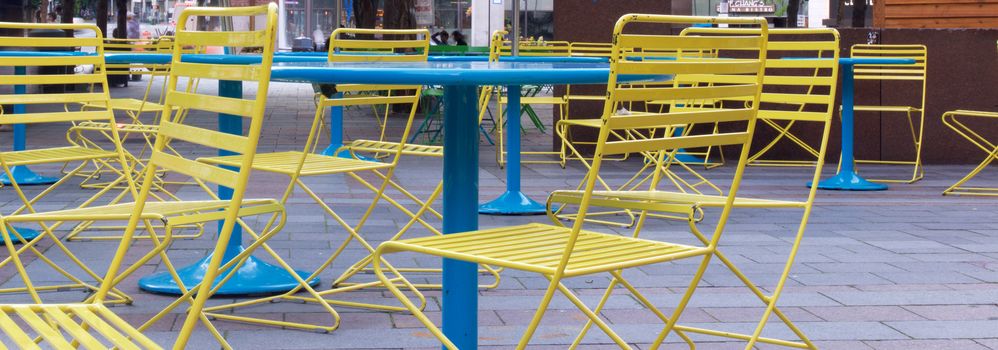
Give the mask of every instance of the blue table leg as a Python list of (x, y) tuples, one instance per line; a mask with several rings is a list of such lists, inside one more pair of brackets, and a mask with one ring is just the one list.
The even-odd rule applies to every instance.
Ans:
[[(686, 150), (682, 148), (676, 151), (675, 160), (683, 163), (692, 164), (701, 164), (705, 163), (705, 159), (688, 154)], [(682, 136), (684, 129), (680, 127), (675, 129), (674, 136)]]
[[(883, 184), (873, 183), (863, 178), (856, 173), (854, 167), (854, 77), (852, 64), (841, 64), (842, 80), (842, 108), (841, 112), (842, 130), (842, 142), (841, 165), (840, 171), (834, 177), (820, 181), (818, 185), (818, 189), (833, 190), (874, 191), (885, 190), (889, 187)], [(812, 185), (809, 181), (808, 186)]]
[[(42, 185), (55, 183), (59, 178), (41, 176), (36, 174), (26, 166), (15, 166), (11, 168), (11, 173), (16, 183), (21, 186), (30, 185)], [(13, 151), (20, 151), (26, 149), (26, 127), (22, 124), (17, 124), (13, 126)], [(14, 94), (26, 94), (26, 87), (23, 85), (14, 85)], [(13, 105), (13, 114), (25, 113), (25, 105)], [(6, 186), (12, 185), (6, 174), (0, 174), (0, 183)], [(15, 74), (20, 75), (25, 75), (26, 71), (25, 67), (15, 67)]]
[[(326, 149), (321, 154), (329, 156), (333, 154), (344, 145), (343, 136), (344, 108), (341, 106), (330, 107), (330, 142)], [(338, 156), (344, 158), (352, 158), (352, 157), (349, 151), (344, 150), (344, 151), (339, 152)], [(375, 159), (358, 155), (359, 160), (360, 159), (371, 161), (375, 161)], [(336, 93), (333, 98), (342, 98), (342, 93)]]
[[(15, 166), (10, 168), (13, 179), (19, 186), (30, 185), (39, 185), (55, 183), (58, 179), (53, 177), (40, 176), (31, 171), (27, 166)], [(17, 124), (13, 126), (13, 151), (26, 150), (26, 127), (22, 124)], [(24, 239), (31, 240), (40, 235), (39, 231), (32, 229), (20, 227), (13, 227)], [(14, 105), (11, 113), (16, 114), (25, 113), (25, 105)], [(6, 173), (0, 174), (0, 181), (3, 185), (8, 186), (12, 184)], [(14, 90), (15, 94), (26, 94), (26, 87), (23, 85), (15, 85)], [(26, 67), (15, 67), (15, 74), (20, 75), (26, 74)], [(18, 238), (12, 236), (13, 243), (21, 243)], [(5, 244), (4, 240), (0, 245)]]
[[(444, 234), (478, 230), (478, 214), (475, 210), (478, 198), (478, 155), (477, 110), (477, 90), (475, 86), (446, 86), (444, 99), (445, 105), (444, 127), (449, 131), (444, 134), (443, 207), (443, 230)], [(476, 264), (449, 259), (443, 259), (443, 275), (442, 306), (443, 332), (460, 349), (477, 349), (477, 312), (478, 274)]]
[[(293, 289), (298, 285), (297, 281), (282, 268), (270, 264), (251, 256), (225, 285), (220, 288), (217, 295), (234, 295), (284, 292)], [(153, 292), (169, 294), (181, 294), (180, 289), (168, 272), (161, 272), (141, 278), (138, 283), (141, 289)], [(190, 287), (200, 282), (206, 272), (211, 256), (210, 254), (192, 265), (178, 269), (178, 274), (186, 287)], [(222, 114), (218, 115), (219, 130), (231, 134), (242, 134), (242, 117)], [(245, 249), (241, 246), (241, 227), (237, 225), (226, 248), (223, 265)], [(219, 81), (219, 96), (242, 98), (242, 86), (240, 81)], [(219, 185), (218, 196), (222, 199), (231, 199), (232, 189)], [(304, 279), (311, 274), (304, 271), (295, 271)], [(219, 150), (219, 156), (233, 155), (235, 153)], [(319, 278), (308, 281), (313, 285), (319, 284)], [(221, 220), (217, 225), (221, 228)]]
[[(521, 192), (521, 135), (520, 131), (521, 124), (519, 113), (507, 113), (507, 116), (518, 115), (508, 118), (507, 124), (510, 131), (506, 133), (507, 137), (508, 152), (506, 168), (507, 176), (507, 190), (496, 199), (479, 206), (479, 213), (494, 215), (521, 215), (544, 214), (546, 208)], [(520, 86), (507, 86), (508, 100), (507, 106), (509, 110), (519, 110), (520, 102)]]

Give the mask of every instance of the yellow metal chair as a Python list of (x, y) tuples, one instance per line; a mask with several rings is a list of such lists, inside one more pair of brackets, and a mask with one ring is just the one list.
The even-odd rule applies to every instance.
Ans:
[[(503, 113), (504, 107), (508, 102), (508, 97), (500, 93), (497, 99), (497, 110), (496, 131), (497, 147), (496, 151), (497, 163), (501, 168), (505, 166), (507, 153), (505, 149), (505, 118), (521, 118), (522, 109), (535, 105), (552, 105), (558, 110), (556, 123), (567, 115), (568, 100), (562, 96), (520, 96), (521, 111), (507, 111), (505, 116)], [(571, 57), (571, 44), (566, 41), (550, 41), (548, 42), (521, 42), (518, 48), (518, 55), (530, 57)], [(546, 164), (558, 164), (563, 167), (565, 166), (564, 148), (560, 148), (555, 151), (520, 151), (523, 156), (536, 156), (553, 155), (558, 156), (558, 160), (530, 159), (521, 160), (521, 163)], [(499, 41), (499, 56), (510, 56), (512, 52), (512, 43), (508, 41)], [(540, 92), (546, 89), (538, 86), (534, 92)], [(514, 92), (506, 91), (506, 94), (513, 93), (523, 93), (520, 91)], [(505, 89), (500, 89), (495, 90), (500, 92)]]
[[(706, 157), (715, 146), (706, 146), (708, 152), (698, 153), (681, 150), (638, 152), (644, 161), (634, 175), (619, 184), (611, 184), (598, 176), (597, 181), (604, 190), (634, 190), (646, 185), (657, 176), (662, 176), (679, 191), (700, 194), (707, 192), (720, 194), (722, 190), (686, 163), (677, 158), (678, 154), (697, 154)], [(614, 108), (618, 114), (639, 115), (663, 113), (670, 108), (674, 111), (700, 110), (706, 108), (716, 108), (713, 99), (694, 101), (677, 101), (661, 99), (651, 99), (643, 101), (629, 101), (619, 102)], [(705, 54), (705, 50), (684, 50), (636, 47), (627, 49), (618, 54), (621, 60), (660, 62), (673, 61), (680, 58), (691, 59), (703, 59), (717, 57), (712, 54)], [(582, 119), (570, 118), (560, 122), (557, 130), (567, 154), (589, 168), (591, 159), (581, 152), (579, 145), (594, 144), (591, 142), (571, 139), (573, 129), (583, 129), (598, 130), (602, 124), (601, 119)], [(687, 136), (691, 135), (692, 125), (672, 124), (646, 129), (636, 128), (610, 131), (610, 137), (621, 140), (642, 140), (659, 135), (672, 135), (684, 130), (681, 134)], [(586, 221), (616, 226), (629, 227), (635, 224), (637, 216), (633, 211), (625, 210), (588, 211)], [(692, 75), (684, 74), (665, 81), (639, 84), (624, 84), (619, 88), (694, 87), (710, 87), (710, 83), (693, 81), (683, 77)], [(576, 214), (565, 212), (566, 206), (561, 206), (553, 212), (559, 217), (568, 220), (575, 220)], [(603, 160), (626, 160), (628, 154), (616, 158), (603, 157)], [(667, 155), (664, 162), (656, 160), (662, 155)], [(583, 188), (585, 177), (577, 189)], [(716, 122), (713, 132), (718, 132)], [(642, 103), (645, 111), (640, 111)], [(615, 216), (624, 220), (614, 220)]]
[[(95, 33), (95, 38), (30, 38), (18, 36), (0, 36), (0, 46), (17, 50), (37, 50), (65, 48), (73, 50), (77, 47), (93, 48), (96, 54), (83, 56), (47, 56), (43, 53), (35, 55), (0, 57), (0, 65), (25, 71), (23, 75), (5, 75), (0, 78), (0, 85), (24, 90), (24, 94), (9, 93), (0, 94), (0, 104), (21, 104), (31, 106), (24, 114), (9, 110), (0, 111), (0, 125), (27, 124), (32, 127), (70, 122), (94, 121), (114, 123), (115, 119), (110, 109), (82, 111), (63, 111), (63, 105), (84, 102), (97, 104), (108, 103), (107, 82), (102, 68), (104, 59), (100, 31), (93, 25), (83, 25), (0, 23), (0, 29), (15, 31), (40, 29), (73, 30)], [(42, 147), (18, 151), (0, 151), (0, 167), (12, 184), (8, 188), (0, 189), (10, 199), (16, 198), (22, 204), (18, 209), (3, 214), (16, 215), (35, 213), (37, 205), (45, 203), (43, 199), (74, 178), (88, 163), (93, 162), (113, 172), (118, 183), (131, 177), (124, 175), (130, 172), (116, 126), (109, 130), (111, 144), (109, 149), (74, 145)], [(48, 253), (61, 252), (81, 271), (91, 279), (99, 281), (100, 277), (82, 261), (48, 229), (33, 238), (27, 238), (11, 226), (3, 224), (11, 235), (0, 240), (0, 244), (17, 241), (25, 243), (16, 250), (13, 244), (5, 244), (10, 254), (0, 262), (0, 268), (14, 266), (26, 281), (24, 286), (0, 289), (0, 293), (16, 293), (27, 292), (39, 303), (38, 292), (69, 289), (98, 290), (95, 285), (84, 281), (49, 258), (38, 249), (39, 243), (46, 240), (55, 245)], [(53, 184), (34, 195), (25, 192), (13, 174), (13, 168), (20, 166), (38, 166), (43, 164), (68, 166), (70, 170)], [(27, 272), (21, 266), (18, 254), (30, 253), (71, 283), (47, 286), (35, 286), (28, 281)], [(30, 73), (32, 69), (92, 63), (96, 68), (93, 73), (39, 75)], [(102, 92), (62, 92), (36, 93), (35, 89), (52, 84), (96, 84), (103, 87)], [(95, 196), (83, 200), (82, 206), (93, 204), (99, 197)], [(128, 301), (127, 296), (115, 291), (116, 301)], [(43, 136), (40, 130), (32, 133), (34, 138)]]
[[(728, 195), (721, 197), (723, 209), (712, 237), (702, 245), (680, 244), (583, 230), (586, 213), (593, 200), (597, 176), (589, 176), (580, 199), (579, 219), (570, 227), (561, 226), (558, 219), (552, 216), (555, 225), (531, 224), (381, 243), (378, 249), (374, 265), (379, 277), (395, 296), (402, 296), (401, 291), (390, 283), (381, 265), (382, 257), (389, 254), (406, 251), (511, 268), (540, 274), (551, 281), (517, 348), (522, 349), (527, 346), (556, 292), (560, 292), (622, 348), (631, 348), (602, 319), (561, 283), (563, 279), (607, 272), (620, 281), (622, 269), (685, 259), (699, 259), (699, 268), (692, 278), (686, 293), (669, 317), (662, 316), (665, 326), (654, 346), (658, 346), (674, 330), (691, 343), (684, 331), (676, 329), (676, 321), (692, 296), (718, 245), (739, 186), (752, 134), (762, 84), (766, 42), (766, 23), (762, 18), (717, 18), (631, 14), (621, 17), (614, 29), (614, 52), (641, 45), (657, 45), (689, 49), (708, 47), (742, 48), (749, 59), (679, 59), (675, 61), (630, 61), (611, 58), (611, 71), (596, 152), (591, 168), (593, 174), (600, 172), (603, 156), (712, 145), (740, 145), (742, 152)], [(648, 21), (663, 26), (671, 24), (720, 23), (758, 26), (762, 29), (755, 35), (736, 38), (685, 38), (669, 35), (641, 35), (624, 33), (625, 26)], [(751, 107), (725, 108), (692, 112), (675, 112), (638, 115), (617, 115), (614, 107), (623, 102), (647, 100), (651, 97), (676, 100), (706, 98), (748, 99)], [(616, 82), (618, 74), (676, 74), (680, 73), (731, 76), (740, 82), (704, 88), (688, 87), (622, 88)], [(732, 126), (719, 133), (693, 136), (654, 136), (641, 140), (609, 140), (611, 130), (655, 128), (680, 123), (708, 123), (721, 122)], [(458, 349), (412, 302), (404, 300), (408, 308), (428, 330), (449, 349)], [(672, 209), (693, 215), (696, 205), (678, 204)], [(629, 209), (663, 209), (654, 204), (637, 203)]]
[(887, 182), (914, 183), (924, 177), (924, 168), (921, 161), (921, 154), (924, 126), (925, 99), (927, 86), (926, 80), (927, 58), (927, 48), (923, 45), (908, 45), (859, 44), (851, 46), (851, 57), (856, 58), (866, 57), (883, 58), (907, 58), (915, 60), (915, 64), (907, 65), (855, 65), (853, 78), (857, 81), (867, 80), (882, 81), (885, 87), (889, 86), (902, 89), (912, 88), (903, 82), (916, 85), (914, 92), (921, 93), (915, 96), (914, 103), (892, 106), (880, 106), (856, 105), (853, 109), (857, 112), (900, 113), (905, 115), (910, 136), (913, 143), (914, 160), (854, 160), (858, 164), (876, 164), (907, 165), (913, 167), (911, 177), (899, 179), (868, 179), (872, 181)]
[[(239, 32), (200, 32), (178, 27), (177, 42), (223, 46), (261, 47), (263, 52), (262, 65), (234, 66), (180, 62), (180, 50), (174, 50), (165, 106), (222, 113), (243, 117), (250, 121), (247, 136), (228, 134), (163, 119), (149, 164), (144, 170), (146, 180), (160, 167), (191, 176), (203, 187), (210, 183), (233, 188), (232, 200), (179, 201), (168, 203), (146, 203), (152, 187), (151, 181), (144, 181), (135, 194), (136, 202), (109, 206), (4, 217), (3, 222), (41, 222), (102, 219), (127, 220), (128, 224), (99, 290), (86, 304), (0, 304), (0, 331), (21, 348), (40, 348), (74, 349), (80, 346), (90, 349), (114, 347), (129, 349), (161, 347), (141, 333), (152, 324), (185, 303), (190, 305), (172, 348), (184, 349), (198, 323), (203, 323), (224, 348), (231, 348), (202, 312), (205, 303), (218, 287), (208, 282), (194, 286), (144, 325), (135, 328), (103, 305), (112, 287), (164, 249), (169, 241), (157, 242), (157, 247), (131, 267), (123, 269), (123, 262), (133, 241), (133, 235), (142, 223), (157, 219), (172, 225), (222, 220), (213, 255), (205, 272), (204, 281), (215, 281), (217, 277), (228, 278), (235, 267), (261, 246), (273, 256), (278, 256), (263, 242), (278, 232), (284, 221), (284, 207), (271, 199), (248, 199), (244, 197), (262, 126), (272, 60), (278, 7), (272, 4), (265, 6), (234, 8), (188, 8), (179, 17), (181, 24), (190, 16), (223, 17), (265, 15), (265, 29)], [(254, 81), (258, 82), (256, 98), (247, 100), (186, 93), (175, 89), (179, 77)], [(214, 167), (164, 152), (166, 144), (179, 142), (242, 153), (246, 156), (238, 171)], [(224, 250), (237, 224), (257, 240), (223, 265)], [(276, 224), (260, 236), (248, 228), (240, 217), (270, 214)], [(11, 233), (0, 224), (0, 232), (8, 239)], [(278, 262), (295, 276), (294, 272), (278, 258)], [(26, 327), (13, 319), (23, 320)], [(60, 25), (69, 30), (75, 26)], [(76, 38), (74, 43), (87, 39)]]
[(998, 121), (998, 112), (975, 111), (965, 110), (957, 110), (944, 113), (942, 117), (943, 123), (976, 147), (987, 154), (986, 158), (974, 168), (971, 172), (943, 191), (942, 195), (965, 195), (998, 196), (998, 187), (970, 186), (963, 186), (976, 176), (990, 164), (998, 158), (998, 140), (986, 137), (964, 122), (968, 118), (973, 118), (982, 121)]
[[(766, 69), (758, 114), (759, 120), (765, 115), (775, 119), (783, 119), (782, 113), (792, 113), (795, 118), (821, 124), (821, 137), (816, 150), (818, 159), (824, 159), (831, 128), (838, 70), (838, 33), (833, 29), (772, 29), (769, 36), (808, 38), (797, 41), (768, 41)], [(701, 209), (693, 212), (668, 210), (655, 215), (659, 209), (649, 207), (643, 210), (632, 235), (637, 238), (649, 218), (655, 217), (686, 220), (696, 238), (705, 243), (710, 239), (697, 228), (704, 215), (703, 209), (716, 208), (724, 206), (725, 196), (688, 194), (657, 190), (654, 181), (645, 191), (598, 191), (593, 193), (592, 205), (616, 208), (638, 205), (658, 205), (668, 208), (673, 205), (693, 205)], [(780, 289), (768, 294), (754, 283), (719, 248), (713, 253), (768, 309), (760, 317), (759, 330), (774, 313), (801, 341), (792, 341), (721, 331), (678, 325), (676, 330), (746, 340), (756, 337), (759, 342), (794, 347), (816, 349), (814, 345), (775, 304), (781, 293)], [(745, 208), (799, 210), (803, 213), (781, 275), (774, 285), (783, 286), (796, 256), (813, 205), (816, 189), (811, 188), (801, 200), (793, 200), (737, 196), (732, 207)], [(745, 29), (705, 28), (691, 28), (681, 34), (685, 36), (734, 36), (747, 34)], [(579, 191), (556, 191), (549, 199), (549, 207), (566, 203), (578, 205), (584, 193)], [(594, 311), (599, 313), (618, 284), (630, 290), (634, 288), (625, 281), (614, 279)], [(824, 162), (810, 162), (814, 170), (809, 178), (816, 182), (820, 177)], [(701, 78), (705, 83), (731, 83), (732, 79), (722, 76)], [(590, 321), (572, 345), (577, 346), (592, 325)], [(801, 112), (797, 103), (806, 101), (814, 112)], [(787, 51), (792, 51), (792, 59), (772, 58)], [(721, 102), (727, 105), (744, 104), (743, 98)], [(816, 70), (822, 73), (815, 78)]]
[[(401, 147), (403, 156), (443, 158), (443, 147), (432, 145), (401, 144), (394, 142), (363, 140), (355, 140), (343, 147), (352, 152), (393, 152)], [(419, 221), (424, 215), (431, 214), (438, 219), (442, 219), (442, 215), (433, 209), (432, 205), (442, 193), (443, 181), (441, 180), (416, 212), (411, 217), (409, 221), (394, 235), (389, 240), (398, 240), (413, 226), (418, 223), (426, 224)], [(503, 39), (507, 32), (503, 30), (497, 30), (491, 35), (489, 51), (489, 62), (496, 62), (500, 57)], [(498, 91), (498, 87), (488, 86), (482, 88), (479, 97), (479, 124), (483, 121), (488, 106), (493, 94)], [(360, 272), (373, 272), (369, 267), (371, 255), (351, 266), (348, 271), (338, 278), (334, 285), (351, 285), (347, 283), (337, 283)], [(481, 288), (489, 289), (497, 287), (501, 281), (500, 270), (485, 265), (480, 272), (492, 276), (492, 282), (480, 285)], [(397, 268), (398, 272), (409, 273), (441, 273), (441, 268)], [(430, 289), (440, 288), (440, 284), (432, 284), (419, 283), (414, 284), (417, 288)], [(427, 227), (432, 234), (441, 235), (440, 231), (433, 227)], [(403, 190), (400, 185), (398, 189)]]
[[(302, 151), (289, 151), (260, 154), (251, 165), (255, 170), (289, 176), (290, 182), (279, 203), (286, 203), (297, 187), (302, 190), (347, 232), (345, 239), (306, 280), (311, 280), (330, 267), (353, 240), (373, 254), (375, 247), (361, 235), (361, 230), (372, 216), (380, 201), (384, 200), (433, 232), (439, 232), (386, 193), (391, 186), (405, 194), (422, 206), (423, 202), (392, 180), (400, 158), (404, 154), (432, 155), (433, 151), (426, 146), (406, 144), (420, 95), (421, 86), (343, 84), (336, 87), (356, 92), (392, 90), (390, 95), (353, 94), (339, 98), (322, 98), (319, 102), (308, 138)], [(325, 331), (332, 331), (339, 326), (339, 317), (329, 305), (336, 305), (394, 311), (405, 310), (405, 307), (329, 299), (338, 294), (382, 285), (380, 281), (345, 283), (370, 262), (365, 259), (348, 269), (332, 283), (332, 288), (305, 296), (297, 295), (308, 286), (302, 285), (282, 294), (206, 308), (207, 314), (214, 318), (266, 325)], [(343, 148), (352, 151), (353, 159), (316, 153), (324, 112), (331, 107), (385, 105), (410, 104), (409, 114), (398, 142), (357, 140)], [(339, 28), (331, 35), (329, 60), (333, 62), (359, 62), (376, 61), (415, 62), (424, 61), (428, 58), (429, 34), (428, 30), (384, 30)], [(372, 192), (374, 197), (357, 223), (351, 225), (302, 180), (306, 177), (328, 176), (334, 174), (347, 175)], [(331, 316), (332, 324), (315, 324), (236, 316), (221, 311), (280, 301), (319, 303)], [(236, 166), (245, 161), (243, 156), (200, 157), (199, 162), (226, 166)], [(376, 40), (347, 37), (347, 34), (374, 35), (407, 35), (424, 34), (423, 39)], [(399, 277), (389, 283), (398, 283), (410, 291), (422, 305), (426, 298), (409, 282)], [(362, 159), (355, 154), (362, 151), (390, 155), (380, 161)], [(365, 174), (373, 175), (381, 184), (374, 184), (363, 178)], [(299, 158), (304, 160), (303, 166), (298, 165)], [(393, 267), (393, 271), (400, 277), (400, 272)]]
[[(777, 133), (772, 140), (764, 143), (756, 141), (763, 146), (749, 156), (749, 165), (770, 166), (799, 166), (814, 167), (816, 161), (825, 161), (818, 158), (818, 147), (814, 146), (815, 141), (807, 142), (804, 138), (793, 133), (791, 129), (795, 124), (824, 123), (832, 108), (828, 91), (837, 76), (839, 52), (837, 32), (822, 29), (818, 30), (798, 29), (772, 29), (770, 33), (765, 87), (758, 119)], [(804, 151), (806, 160), (766, 159), (764, 156), (783, 140), (789, 141), (793, 145), (795, 150)], [(684, 30), (683, 35), (712, 35), (734, 34), (738, 31), (718, 30), (714, 28), (691, 27)], [(815, 64), (816, 61), (793, 62), (795, 59), (827, 58), (824, 64)], [(805, 68), (810, 70), (809, 75), (793, 68)], [(729, 54), (722, 49), (720, 54)], [(781, 59), (787, 57), (792, 59)]]

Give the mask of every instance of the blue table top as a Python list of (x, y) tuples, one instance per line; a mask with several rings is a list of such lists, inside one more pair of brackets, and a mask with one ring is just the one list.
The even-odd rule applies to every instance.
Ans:
[[(605, 63), (522, 62), (469, 62), (465, 61), (447, 62), (348, 62), (289, 62), (275, 63), (272, 70), (272, 80), (323, 83), (389, 84), (418, 85), (513, 85), (536, 84), (592, 84), (605, 83), (608, 79), (609, 65)], [(621, 81), (667, 80), (670, 76), (622, 76)]]
[[(169, 63), (172, 58), (171, 54), (147, 53), (119, 53), (107, 52), (105, 56), (106, 63), (117, 64), (133, 63), (146, 64), (162, 64)], [(183, 60), (197, 62), (233, 64), (251, 64), (260, 62), (260, 55), (237, 55), (203, 54), (201, 55), (185, 55)], [(597, 57), (501, 57), (499, 61), (520, 62), (571, 62), (606, 63), (608, 59)], [(274, 63), (289, 62), (327, 62), (327, 55), (295, 55), (275, 54)], [(427, 61), (436, 62), (487, 62), (489, 57), (483, 56), (430, 56)]]
[(885, 65), (892, 64), (914, 64), (916, 60), (907, 58), (886, 58), (872, 57), (861, 57), (859, 58), (839, 58), (839, 64), (842, 65), (873, 64), (881, 64)]

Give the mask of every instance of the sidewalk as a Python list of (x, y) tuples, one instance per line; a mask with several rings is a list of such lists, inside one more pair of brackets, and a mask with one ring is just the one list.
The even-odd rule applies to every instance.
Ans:
[[(941, 191), (968, 172), (974, 165), (928, 166), (925, 179), (913, 185), (893, 184), (887, 192), (820, 192), (797, 262), (779, 305), (822, 349), (998, 349), (998, 203), (993, 198), (940, 196)], [(214, 323), (236, 349), (440, 349), (434, 338), (410, 315), (337, 307), (344, 321), (331, 335), (218, 321)], [(782, 267), (800, 212), (767, 209), (735, 210), (720, 246), (749, 276), (768, 289)], [(516, 342), (546, 286), (546, 279), (507, 269), (497, 290), (482, 290), (479, 297), (480, 341), (484, 348), (509, 349)], [(749, 331), (762, 312), (761, 304), (735, 277), (721, 268), (709, 269), (698, 293), (679, 322), (694, 326)], [(293, 265), (304, 270), (316, 267), (346, 236), (343, 230), (300, 192), (289, 204), (289, 224), (270, 244)], [(309, 85), (273, 84), (260, 151), (296, 149), (304, 142), (315, 109)], [(644, 350), (661, 329), (663, 324), (627, 293), (617, 293), (602, 314), (624, 338)], [(658, 305), (673, 305), (690, 279), (694, 266), (684, 262), (631, 270), (628, 277)], [(747, 170), (741, 195), (798, 198), (806, 194), (806, 170), (758, 167)], [(574, 338), (586, 318), (566, 300), (556, 297), (532, 344), (541, 349), (564, 349)], [(523, 167), (523, 191), (539, 202), (552, 190), (574, 188), (585, 172), (577, 161), (563, 169), (553, 164), (530, 164)], [(331, 176), (306, 180), (322, 197), (353, 223), (370, 201), (370, 195), (347, 177)], [(152, 314), (173, 298), (137, 291), (137, 278), (163, 269), (156, 259), (119, 286), (136, 298), (134, 305), (113, 308), (133, 323)], [(425, 199), (440, 179), (441, 160), (404, 158), (397, 173), (399, 183)], [(494, 162), (494, 148), (483, 141), (480, 150), (480, 200), (491, 200), (504, 191), (505, 172)], [(318, 320), (327, 315), (314, 305), (281, 303), (240, 310), (279, 320)], [(401, 212), (383, 204), (361, 232), (374, 243), (392, 236), (408, 218)], [(173, 262), (182, 266), (201, 258), (213, 243), (210, 232), (198, 240), (178, 240), (170, 250)], [(103, 272), (114, 248), (114, 242), (67, 242), (91, 266)], [(377, 136), (376, 125), (369, 109), (355, 109), (346, 114), (346, 139)], [(93, 192), (69, 183), (43, 202), (39, 209), (72, 208)], [(650, 236), (692, 241), (685, 222), (652, 220), (643, 231)], [(610, 281), (602, 275), (568, 280), (568, 284), (592, 306)], [(286, 178), (255, 173), (250, 197), (277, 197), (284, 189)], [(29, 127), (29, 145), (63, 144), (63, 127)], [(321, 275), (323, 287), (367, 251), (353, 244), (332, 267)], [(543, 216), (479, 216), (481, 228), (550, 220)], [(608, 162), (609, 181), (625, 181), (641, 164), (637, 158), (623, 162)], [(526, 124), (525, 150), (548, 150), (552, 135), (540, 133)], [(696, 336), (703, 342), (697, 349), (742, 349), (743, 343)], [(402, 255), (391, 258), (403, 266), (439, 266), (436, 258)], [(58, 281), (58, 275), (33, 258), (28, 271), (40, 281)], [(169, 339), (180, 323), (172, 320), (155, 325), (148, 333), (155, 339)], [(0, 189), (0, 213), (10, 213), (20, 204), (10, 187)], [(349, 293), (345, 299), (392, 302), (386, 292), (375, 290)], [(597, 329), (585, 340), (585, 349), (616, 349)], [(201, 329), (189, 345), (192, 350), (217, 347), (209, 334)], [(0, 269), (0, 288), (23, 285), (10, 266)], [(765, 330), (764, 336), (793, 338), (778, 320)], [(430, 317), (439, 317), (439, 291), (428, 291)], [(142, 95), (142, 83), (111, 91), (113, 96)], [(50, 300), (79, 301), (83, 296), (76, 291), (49, 294)], [(730, 174), (734, 167), (731, 159), (726, 167), (703, 171), (709, 177)], [(0, 303), (31, 302), (27, 295), (0, 295)], [(976, 181), (998, 183), (998, 173), (985, 171)], [(898, 168), (863, 166), (871, 174), (891, 173)], [(41, 174), (56, 175), (58, 167), (31, 167)], [(404, 119), (394, 115), (389, 122), (396, 133)], [(214, 126), (214, 115), (189, 116)], [(149, 243), (140, 241), (130, 255), (136, 258)], [(413, 275), (414, 281), (437, 281), (432, 275)], [(197, 195), (198, 189), (186, 188), (180, 193)], [(52, 254), (57, 263), (67, 261), (61, 254)], [(411, 237), (425, 234), (425, 230), (412, 229)], [(627, 228), (609, 228), (624, 235), (630, 232)], [(213, 90), (216, 84), (205, 81), (201, 86)], [(237, 300), (220, 296), (217, 304)], [(541, 116), (550, 116), (550, 109), (540, 108)], [(825, 172), (831, 176), (835, 165), (828, 165)], [(666, 348), (686, 348), (681, 343)]]

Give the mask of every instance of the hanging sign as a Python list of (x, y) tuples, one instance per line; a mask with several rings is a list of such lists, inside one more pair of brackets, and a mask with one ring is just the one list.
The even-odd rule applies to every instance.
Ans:
[(415, 0), (415, 15), (416, 25), (422, 27), (426, 27), (433, 26), (435, 21), (434, 22), (433, 0)]

